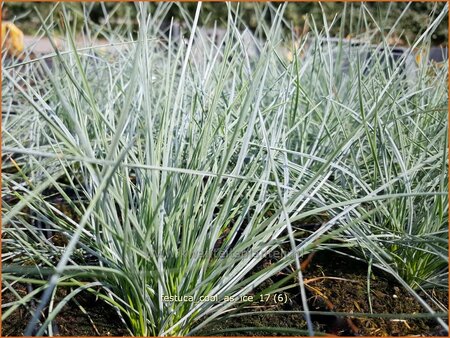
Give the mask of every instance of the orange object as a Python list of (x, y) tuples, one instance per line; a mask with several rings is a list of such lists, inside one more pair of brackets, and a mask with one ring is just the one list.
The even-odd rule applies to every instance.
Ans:
[(1, 32), (2, 50), (6, 50), (7, 53), (11, 55), (17, 56), (23, 51), (24, 47), (24, 36), (21, 30), (17, 26), (10, 22), (2, 22)]

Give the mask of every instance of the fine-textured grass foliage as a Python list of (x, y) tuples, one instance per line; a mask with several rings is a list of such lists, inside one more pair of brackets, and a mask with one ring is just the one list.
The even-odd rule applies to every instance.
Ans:
[[(338, 42), (334, 45), (316, 42), (317, 49), (312, 53), (310, 70), (303, 64), (305, 75), (310, 71), (311, 77), (305, 76), (301, 88), (305, 98), (304, 109), (295, 108), (300, 114), (287, 121), (294, 121), (295, 128), (290, 129), (293, 135), (297, 130), (297, 137), (293, 136), (290, 149), (311, 155), (313, 149), (317, 157), (326, 158), (327, 153), (337, 151), (334, 162), (335, 168), (327, 172), (340, 196), (340, 200), (361, 198), (378, 195), (393, 196), (388, 199), (368, 200), (333, 220), (345, 224), (358, 220), (359, 225), (350, 229), (350, 241), (356, 241), (358, 248), (364, 248), (369, 256), (382, 253), (387, 259), (376, 263), (383, 267), (387, 263), (413, 288), (433, 285), (443, 287), (447, 286), (447, 222), (448, 218), (447, 177), (447, 142), (448, 132), (447, 109), (447, 82), (448, 76), (446, 64), (438, 67), (423, 60), (416, 66), (410, 63), (411, 55), (404, 55), (391, 67), (386, 67), (389, 47), (385, 44), (379, 47), (382, 60), (376, 60), (374, 47), (366, 43), (358, 43), (357, 47), (348, 43)], [(432, 31), (432, 25), (414, 45), (420, 45)], [(312, 163), (311, 159), (303, 158), (305, 165)], [(305, 124), (299, 123), (303, 119), (308, 120)], [(348, 62), (352, 56), (356, 62)], [(302, 175), (305, 169), (298, 167)], [(309, 114), (301, 114), (309, 109)]]
[[(206, 33), (197, 23), (202, 12), (200, 2), (193, 18), (179, 8), (185, 19), (182, 25), (172, 22), (167, 30), (164, 18), (173, 4), (163, 2), (150, 14), (147, 4), (138, 4), (139, 30), (134, 38), (122, 26), (114, 30), (85, 21), (84, 38), (88, 47), (76, 48), (74, 28), (78, 16), (61, 4), (55, 6), (62, 14), (60, 19), (42, 18), (42, 35), (48, 35), (59, 24), (68, 50), (30, 61), (27, 57), (3, 65), (3, 210), (3, 286), (18, 297), (17, 301), (4, 305), (3, 321), (21, 305), (34, 315), (25, 334), (53, 334), (52, 320), (69, 300), (85, 289), (94, 293), (116, 308), (133, 335), (193, 335), (215, 320), (233, 313), (243, 305), (239, 298), (257, 292), (273, 292), (295, 286), (302, 297), (306, 323), (304, 333), (313, 334), (300, 266), (301, 259), (314, 249), (330, 249), (330, 254), (338, 254), (339, 247), (353, 247), (355, 256), (391, 273), (422, 302), (427, 311), (434, 312), (415, 291), (430, 286), (447, 287), (447, 219), (448, 215), (447, 178), (447, 64), (435, 66), (423, 61), (411, 63), (411, 50), (395, 61), (386, 36), (380, 44), (371, 43), (376, 34), (362, 34), (356, 46), (340, 37), (334, 43), (326, 30), (319, 33), (312, 24), (311, 34), (297, 41), (286, 37), (288, 25), (283, 19), (284, 6), (257, 5), (257, 14), (273, 17), (271, 27), (262, 22), (253, 35), (239, 16), (239, 6), (229, 5), (225, 29), (219, 33), (217, 27)], [(427, 48), (431, 34), (445, 15), (447, 8), (414, 44), (413, 48)], [(321, 220), (323, 226), (302, 236), (302, 222), (313, 216)], [(290, 252), (268, 266), (262, 264), (265, 256), (281, 246)], [(29, 283), (35, 287), (25, 298), (14, 292), (15, 283)], [(287, 277), (266, 290), (260, 289), (265, 281), (282, 271)], [(71, 286), (72, 290), (65, 298), (56, 303), (56, 288)], [(89, 46), (96, 37), (111, 41), (107, 49)], [(369, 11), (362, 11), (363, 20), (374, 20)], [(88, 6), (81, 6), (81, 14), (87, 17)], [(38, 296), (37, 311), (30, 301)]]

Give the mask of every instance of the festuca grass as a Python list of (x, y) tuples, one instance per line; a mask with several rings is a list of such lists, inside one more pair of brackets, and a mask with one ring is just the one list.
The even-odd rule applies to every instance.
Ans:
[[(289, 26), (284, 19), (285, 5), (257, 4), (257, 13), (273, 18), (270, 26), (262, 20), (253, 34), (246, 26), (237, 5), (229, 5), (224, 28), (200, 28), (201, 2), (193, 17), (179, 4), (184, 22), (164, 25), (172, 3), (161, 3), (151, 12), (147, 4), (137, 4), (139, 29), (133, 41), (119, 33), (127, 27), (113, 31), (85, 20), (85, 42), (100, 37), (112, 42), (105, 47), (77, 47), (75, 30), (80, 14), (73, 15), (73, 8), (58, 3), (43, 21), (41, 34), (50, 36), (56, 25), (63, 33), (67, 49), (47, 56), (13, 62), (3, 68), (3, 162), (3, 218), (4, 230), (3, 281), (6, 289), (14, 293), (14, 285), (20, 281), (36, 286), (32, 292), (5, 306), (3, 320), (42, 291), (41, 300), (24, 334), (54, 334), (51, 323), (65, 304), (83, 290), (93, 292), (117, 309), (133, 336), (193, 335), (209, 324), (240, 309), (246, 298), (273, 276), (287, 268), (294, 273), (266, 292), (296, 287), (301, 295), (306, 334), (314, 335), (300, 267), (301, 259), (313, 250), (331, 247), (353, 247), (356, 255), (394, 275), (432, 314), (433, 310), (416, 291), (429, 285), (446, 286), (447, 154), (447, 65), (436, 67), (426, 62), (410, 63), (413, 49), (427, 47), (433, 32), (446, 13), (447, 7), (402, 56), (394, 61), (392, 49), (387, 42), (394, 28), (377, 45), (371, 41), (385, 30), (380, 24), (376, 33), (363, 32), (358, 43), (330, 36), (331, 26), (324, 20), (324, 31), (318, 31), (312, 22), (310, 34), (297, 41), (288, 38)], [(302, 220), (317, 216), (324, 224), (304, 237), (298, 236)], [(265, 256), (281, 246), (290, 248), (289, 253), (260, 270)], [(73, 291), (58, 302), (55, 289), (71, 285)], [(361, 21), (375, 21), (369, 11), (363, 6)], [(83, 17), (88, 17), (90, 7), (81, 5)], [(52, 17), (56, 9), (62, 13), (60, 21)], [(70, 214), (60, 211), (62, 204), (71, 210)]]

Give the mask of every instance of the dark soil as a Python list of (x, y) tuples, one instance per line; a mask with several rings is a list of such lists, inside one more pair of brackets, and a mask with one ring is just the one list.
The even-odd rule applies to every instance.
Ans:
[[(75, 297), (76, 301), (71, 301), (65, 305), (56, 320), (56, 328), (55, 335), (66, 336), (129, 336), (129, 332), (122, 323), (118, 315), (113, 308), (99, 299), (93, 294), (88, 292), (83, 292)], [(22, 336), (28, 322), (31, 318), (31, 314), (24, 306), (17, 310), (4, 321), (2, 323), (2, 336)], [(2, 303), (7, 303), (15, 300), (15, 297), (10, 293), (6, 292), (2, 297)], [(21, 285), (15, 288), (19, 295), (24, 296), (27, 292), (25, 286)], [(61, 289), (58, 293), (58, 298), (62, 298), (66, 295), (68, 290)]]
[[(317, 336), (321, 334), (344, 336), (408, 336), (412, 335), (427, 336), (448, 336), (447, 332), (434, 319), (428, 318), (398, 318), (364, 317), (358, 314), (370, 313), (370, 308), (367, 290), (367, 265), (340, 254), (322, 251), (316, 254), (311, 260), (303, 275), (305, 281), (309, 308), (312, 312), (312, 319)], [(286, 336), (300, 335), (300, 330), (306, 331), (307, 327), (303, 316), (300, 312), (296, 313), (264, 314), (263, 310), (276, 311), (302, 311), (300, 292), (296, 288), (284, 294), (288, 300), (286, 304), (277, 304), (269, 300), (262, 308), (261, 303), (254, 303), (254, 314), (240, 317), (234, 317), (209, 326), (198, 335), (259, 336), (272, 336), (281, 335), (280, 333), (266, 330), (268, 326), (272, 327), (296, 329), (299, 331), (286, 331)], [(388, 275), (380, 271), (374, 271), (370, 280), (370, 288), (373, 313), (386, 315), (420, 313), (426, 312), (420, 304), (405, 290)], [(428, 291), (442, 304), (448, 305), (448, 290), (432, 290)], [(329, 312), (354, 313), (357, 317), (344, 317), (314, 312)], [(274, 278), (263, 286), (269, 286), (278, 279)], [(247, 307), (244, 312), (250, 312)], [(448, 323), (447, 318), (443, 320)]]
[[(317, 290), (310, 300), (310, 310), (325, 310), (324, 299), (329, 300), (334, 306), (334, 311), (352, 313), (370, 313), (367, 279), (367, 265), (336, 253), (322, 252), (315, 256), (312, 266), (305, 272), (305, 279), (313, 281), (308, 285)], [(366, 318), (352, 318), (353, 328), (348, 323), (338, 319), (330, 325), (324, 325), (328, 333), (331, 328), (331, 333), (340, 335), (387, 336), (422, 335), (430, 336), (441, 335), (447, 336), (446, 331), (442, 332), (435, 319), (387, 318)], [(406, 314), (426, 312), (417, 300), (388, 275), (380, 271), (374, 271), (370, 280), (370, 295), (374, 314)], [(448, 305), (448, 290), (432, 290), (433, 295), (443, 304)], [(324, 278), (313, 280), (320, 276)], [(318, 295), (319, 291), (323, 296)]]
[[(356, 313), (371, 313), (367, 293), (367, 265), (342, 255), (329, 252), (320, 252), (315, 255), (304, 273), (304, 277), (307, 288), (309, 307), (311, 311), (329, 312), (332, 308), (335, 312)], [(306, 327), (303, 315), (299, 313), (268, 314), (263, 311), (302, 311), (301, 299), (297, 288), (286, 293), (286, 303), (277, 303), (271, 300), (263, 303), (257, 302), (245, 308), (243, 312), (255, 312), (251, 315), (221, 320), (218, 324), (211, 325), (196, 335), (262, 336), (283, 335), (263, 328), (269, 327), (290, 328), (284, 335), (301, 335), (302, 330), (306, 332)], [(318, 333), (348, 336), (403, 336), (408, 335), (431, 336), (448, 336), (434, 319), (389, 318), (357, 317), (347, 318), (321, 314), (311, 316)], [(56, 323), (58, 334), (62, 336), (122, 336), (130, 335), (114, 309), (100, 300), (90, 293), (84, 292), (76, 297), (78, 304), (72, 301), (67, 304), (57, 318)], [(408, 292), (404, 290), (387, 275), (376, 270), (370, 280), (370, 287), (373, 314), (408, 314), (425, 312), (421, 306)], [(31, 314), (22, 306), (2, 324), (2, 336), (22, 336)], [(431, 290), (432, 295), (443, 304), (448, 304), (448, 290)], [(1, 302), (6, 303), (13, 301), (14, 296), (6, 291)], [(16, 288), (18, 293), (22, 296), (26, 294), (26, 288), (22, 285)], [(279, 276), (265, 283), (264, 288), (274, 283)], [(68, 293), (63, 290), (57, 295), (62, 298)], [(79, 308), (84, 307), (85, 313)]]

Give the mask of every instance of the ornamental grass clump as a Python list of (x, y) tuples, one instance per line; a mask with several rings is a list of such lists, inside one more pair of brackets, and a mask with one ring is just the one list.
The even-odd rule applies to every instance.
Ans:
[[(239, 304), (241, 296), (247, 295), (265, 280), (298, 261), (298, 254), (287, 256), (258, 273), (251, 273), (264, 257), (291, 235), (283, 208), (285, 202), (279, 192), (286, 189), (274, 176), (274, 169), (265, 148), (254, 149), (249, 142), (264, 138), (274, 143), (282, 136), (277, 125), (259, 126), (272, 115), (282, 115), (283, 105), (277, 101), (283, 93), (273, 88), (280, 68), (274, 52), (274, 43), (279, 40), (282, 15), (274, 12), (274, 24), (267, 33), (274, 41), (262, 46), (259, 60), (249, 60), (235, 21), (239, 18), (230, 9), (227, 30), (219, 48), (212, 40), (209, 58), (201, 60), (190, 58), (196, 34), (201, 3), (194, 18), (186, 21), (189, 26), (184, 38), (158, 35), (159, 16), (148, 15), (146, 5), (139, 4), (139, 33), (136, 41), (107, 58), (102, 58), (94, 48), (76, 49), (67, 9), (61, 4), (69, 52), (56, 52), (50, 69), (43, 59), (30, 62), (44, 70), (44, 84), (32, 86), (23, 75), (12, 75), (18, 64), (4, 70), (6, 92), (20, 98), (21, 107), (27, 107), (27, 119), (21, 119), (22, 111), (18, 111), (5, 126), (5, 151), (16, 156), (8, 158), (17, 171), (4, 178), (4, 195), (11, 196), (11, 203), (5, 202), (5, 280), (10, 291), (19, 280), (38, 285), (40, 277), (51, 276), (49, 283), (11, 305), (3, 318), (38, 292), (45, 291), (25, 334), (53, 333), (50, 324), (65, 303), (82, 290), (101, 293), (101, 297), (117, 308), (134, 335), (183, 335), (192, 333)], [(60, 302), (54, 305), (55, 288), (62, 285), (76, 288)], [(57, 207), (68, 204), (73, 214), (67, 216)], [(50, 314), (44, 319), (37, 314), (48, 305)], [(49, 17), (42, 26), (48, 33), (53, 23)], [(30, 127), (36, 134), (21, 136)], [(163, 13), (170, 5), (162, 4), (158, 10)], [(199, 62), (206, 62), (207, 67), (198, 67)], [(56, 244), (55, 237), (60, 238), (63, 244)], [(224, 302), (226, 296), (237, 301)], [(34, 212), (29, 218), (24, 209)], [(194, 301), (169, 301), (176, 298)], [(264, 135), (257, 133), (263, 127)]]
[[(24, 335), (56, 334), (52, 323), (65, 304), (83, 290), (93, 293), (115, 308), (132, 335), (194, 335), (215, 321), (237, 312), (245, 303), (245, 296), (294, 289), (301, 295), (303, 310), (298, 320), (305, 324), (296, 333), (313, 335), (300, 263), (303, 256), (317, 249), (355, 248), (355, 255), (391, 273), (433, 313), (431, 308), (415, 291), (433, 271), (435, 284), (441, 286), (446, 277), (444, 250), (447, 211), (446, 154), (446, 86), (432, 91), (431, 79), (445, 83), (447, 67), (433, 69), (423, 62), (405, 76), (406, 57), (387, 69), (378, 51), (389, 54), (387, 44), (375, 45), (366, 37), (355, 54), (341, 38), (333, 46), (326, 21), (324, 33), (314, 29), (294, 50), (286, 38), (285, 6), (256, 5), (257, 14), (271, 17), (271, 26), (261, 20), (253, 35), (239, 15), (239, 6), (229, 5), (224, 31), (207, 34), (199, 24), (201, 2), (193, 17), (177, 4), (184, 20), (181, 25), (172, 21), (167, 30), (164, 21), (173, 3), (162, 3), (150, 12), (148, 4), (137, 4), (139, 29), (133, 41), (122, 37), (120, 28), (114, 31), (88, 21), (81, 22), (87, 47), (77, 48), (74, 27), (79, 27), (78, 17), (89, 18), (89, 6), (81, 6), (81, 13), (59, 3), (42, 22), (42, 35), (50, 36), (58, 23), (68, 50), (13, 63), (3, 68), (3, 220), (3, 281), (5, 289), (16, 295), (17, 301), (5, 304), (2, 321), (23, 305), (33, 315)], [(315, 216), (323, 225), (304, 235), (301, 222)], [(413, 47), (424, 44), (445, 13), (434, 21)], [(288, 253), (264, 265), (267, 255), (281, 247)], [(28, 295), (20, 296), (13, 288), (20, 282), (30, 285)], [(100, 48), (90, 44), (95, 36), (111, 41)], [(267, 288), (264, 282), (281, 272), (283, 279)], [(70, 286), (71, 290), (62, 300), (57, 298), (57, 289)], [(54, 10), (62, 11), (61, 20), (53, 19)], [(368, 21), (370, 12), (361, 14)]]
[[(387, 43), (395, 27), (378, 43), (372, 42), (366, 35), (354, 40), (333, 39), (316, 31), (315, 36), (310, 42), (308, 57), (294, 61), (298, 83), (297, 94), (300, 98), (287, 121), (289, 125), (288, 141), (290, 145), (286, 150), (292, 158), (290, 165), (294, 180), (300, 180), (309, 171), (317, 173), (321, 165), (333, 154), (322, 177), (317, 180), (315, 189), (323, 193), (323, 204), (329, 204), (329, 214), (322, 231), (314, 234), (310, 237), (318, 240), (326, 229), (346, 228), (344, 235), (339, 238), (355, 248), (355, 255), (388, 272), (422, 301), (415, 292), (427, 288), (447, 288), (448, 280), (448, 117), (448, 64), (438, 64), (414, 56), (414, 50), (429, 50), (431, 36), (447, 14), (447, 8), (430, 18), (430, 24), (409, 48), (394, 48)], [(373, 32), (372, 39), (376, 38), (380, 32)], [(297, 222), (301, 216), (293, 216)], [(368, 19), (372, 20), (371, 14), (367, 13)]]

